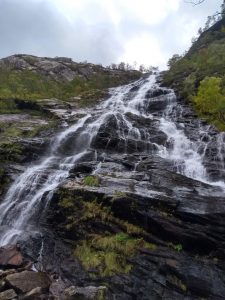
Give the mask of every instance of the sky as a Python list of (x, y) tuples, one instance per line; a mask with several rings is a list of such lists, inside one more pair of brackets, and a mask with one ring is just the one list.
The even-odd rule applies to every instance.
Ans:
[(53, 57), (58, 56), (70, 57), (75, 61), (85, 61), (107, 65), (123, 61), (130, 64), (136, 63), (148, 66), (157, 66), (161, 69), (165, 69), (168, 59), (175, 53), (181, 54), (190, 47), (192, 38), (197, 35), (198, 29), (204, 26), (208, 15), (211, 15), (220, 8), (223, 0), (206, 0), (200, 5), (194, 6), (185, 0), (0, 0), (0, 35), (1, 39), (0, 58), (19, 53)]

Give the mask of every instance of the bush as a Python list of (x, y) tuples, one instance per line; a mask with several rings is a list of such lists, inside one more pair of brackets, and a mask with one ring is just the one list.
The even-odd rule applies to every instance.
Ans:
[(200, 112), (202, 116), (210, 122), (214, 123), (219, 129), (223, 130), (225, 123), (225, 98), (224, 89), (222, 83), (222, 79), (218, 77), (207, 77), (201, 81), (197, 94), (193, 99), (198, 111)]

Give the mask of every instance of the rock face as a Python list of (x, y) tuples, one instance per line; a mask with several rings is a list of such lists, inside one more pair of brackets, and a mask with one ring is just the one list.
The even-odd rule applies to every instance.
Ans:
[[(9, 70), (13, 70), (20, 71), (26, 70), (34, 72), (40, 74), (46, 75), (55, 80), (59, 82), (60, 81), (69, 82), (76, 78), (83, 78), (88, 79), (92, 76), (100, 71), (102, 72), (109, 73), (109, 72), (113, 73), (117, 76), (121, 74), (121, 70), (111, 70), (100, 65), (96, 65), (89, 63), (75, 63), (72, 59), (68, 58), (54, 57), (56, 58), (44, 57), (38, 57), (30, 55), (14, 55), (7, 57), (0, 60), (0, 69), (5, 67)], [(130, 71), (137, 76), (139, 72)]]
[[(11, 209), (4, 217), (3, 225), (9, 230), (19, 229), (23, 233), (17, 238), (24, 241), (21, 245), (23, 254), (33, 260), (35, 269), (47, 272), (33, 272), (25, 270), (11, 274), (7, 274), (5, 282), (17, 292), (26, 297), (35, 297), (42, 292), (60, 299), (120, 299), (124, 300), (143, 299), (224, 299), (225, 289), (225, 267), (224, 263), (225, 251), (225, 233), (224, 170), (225, 152), (222, 134), (195, 117), (191, 109), (184, 103), (177, 101), (173, 92), (169, 89), (159, 88), (153, 75), (126, 86), (112, 90), (112, 97), (92, 110), (84, 110), (82, 115), (76, 115), (77, 121), (57, 135), (48, 156), (41, 164), (30, 169), (28, 176), (26, 170), (16, 182), (10, 199)], [(53, 282), (49, 293), (50, 279), (46, 273), (50, 274)], [(26, 189), (20, 189), (24, 183)], [(26, 211), (20, 209), (24, 206)]]

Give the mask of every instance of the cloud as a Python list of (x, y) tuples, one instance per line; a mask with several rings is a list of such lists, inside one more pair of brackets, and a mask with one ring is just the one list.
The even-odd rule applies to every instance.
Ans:
[(76, 61), (82, 61), (86, 60), (96, 63), (108, 64), (123, 60), (130, 63), (135, 61), (149, 65), (158, 65), (164, 68), (169, 57), (176, 53), (182, 53), (189, 47), (191, 39), (196, 33), (199, 27), (204, 25), (205, 19), (216, 10), (222, 0), (218, 1), (217, 8), (213, 1), (207, 0), (200, 6), (194, 7), (183, 0), (158, 0), (152, 1), (144, 0), (46, 0), (0, 0), (0, 34), (1, 38), (0, 57), (7, 56), (16, 53), (28, 53), (41, 56), (66, 56), (71, 57)]

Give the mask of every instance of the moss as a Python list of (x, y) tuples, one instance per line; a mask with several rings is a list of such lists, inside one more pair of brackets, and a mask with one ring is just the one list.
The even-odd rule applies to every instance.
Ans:
[(57, 226), (60, 230), (60, 233), (64, 232), (68, 238), (74, 242), (76, 246), (74, 252), (75, 256), (79, 259), (85, 269), (92, 276), (102, 276), (100, 277), (112, 276), (119, 273), (124, 274), (129, 273), (132, 268), (132, 264), (129, 259), (136, 256), (141, 248), (145, 248), (153, 251), (157, 250), (157, 246), (146, 241), (147, 235), (143, 229), (128, 222), (115, 217), (110, 206), (105, 205), (111, 203), (101, 198), (102, 203), (99, 203), (100, 199), (90, 200), (91, 193), (85, 192), (81, 190), (75, 192), (66, 189), (60, 188), (57, 193), (59, 207), (54, 210), (60, 212), (60, 217), (57, 217)]
[(100, 181), (99, 177), (91, 175), (90, 176), (86, 176), (83, 181), (83, 184), (87, 186), (95, 187), (99, 187), (100, 183)]
[(68, 195), (67, 191), (58, 191), (59, 200), (58, 204), (62, 213), (65, 215), (64, 222), (65, 220), (64, 226), (68, 229), (72, 229), (77, 230), (77, 224), (84, 222), (89, 222), (93, 220), (97, 221), (98, 220), (105, 224), (115, 224), (129, 235), (139, 236), (140, 235), (144, 235), (145, 231), (141, 228), (128, 222), (115, 217), (109, 207), (99, 203), (98, 204), (96, 200), (92, 201), (85, 201), (83, 197), (78, 195), (74, 196), (72, 195)]
[(183, 248), (182, 244), (177, 244), (169, 243), (169, 246), (173, 249), (178, 252), (180, 252), (184, 249)]
[(20, 112), (18, 108), (17, 107), (15, 100), (11, 99), (0, 99), (0, 114), (17, 113), (19, 113)]
[(15, 141), (11, 140), (7, 141), (7, 140), (5, 141), (1, 141), (0, 144), (0, 153), (1, 161), (3, 162), (12, 161), (14, 162), (19, 160), (22, 154), (24, 149), (22, 145)]
[(125, 274), (129, 273), (132, 268), (132, 264), (126, 258), (131, 258), (136, 255), (139, 249), (144, 247), (148, 248), (150, 246), (142, 239), (136, 239), (131, 237), (125, 233), (122, 232), (114, 235), (109, 235), (105, 236), (97, 235), (90, 239), (86, 241), (82, 241), (81, 244), (76, 247), (75, 251), (75, 255), (81, 262), (83, 266), (86, 270), (91, 272), (94, 268), (96, 273), (103, 277), (110, 276), (123, 273)]

